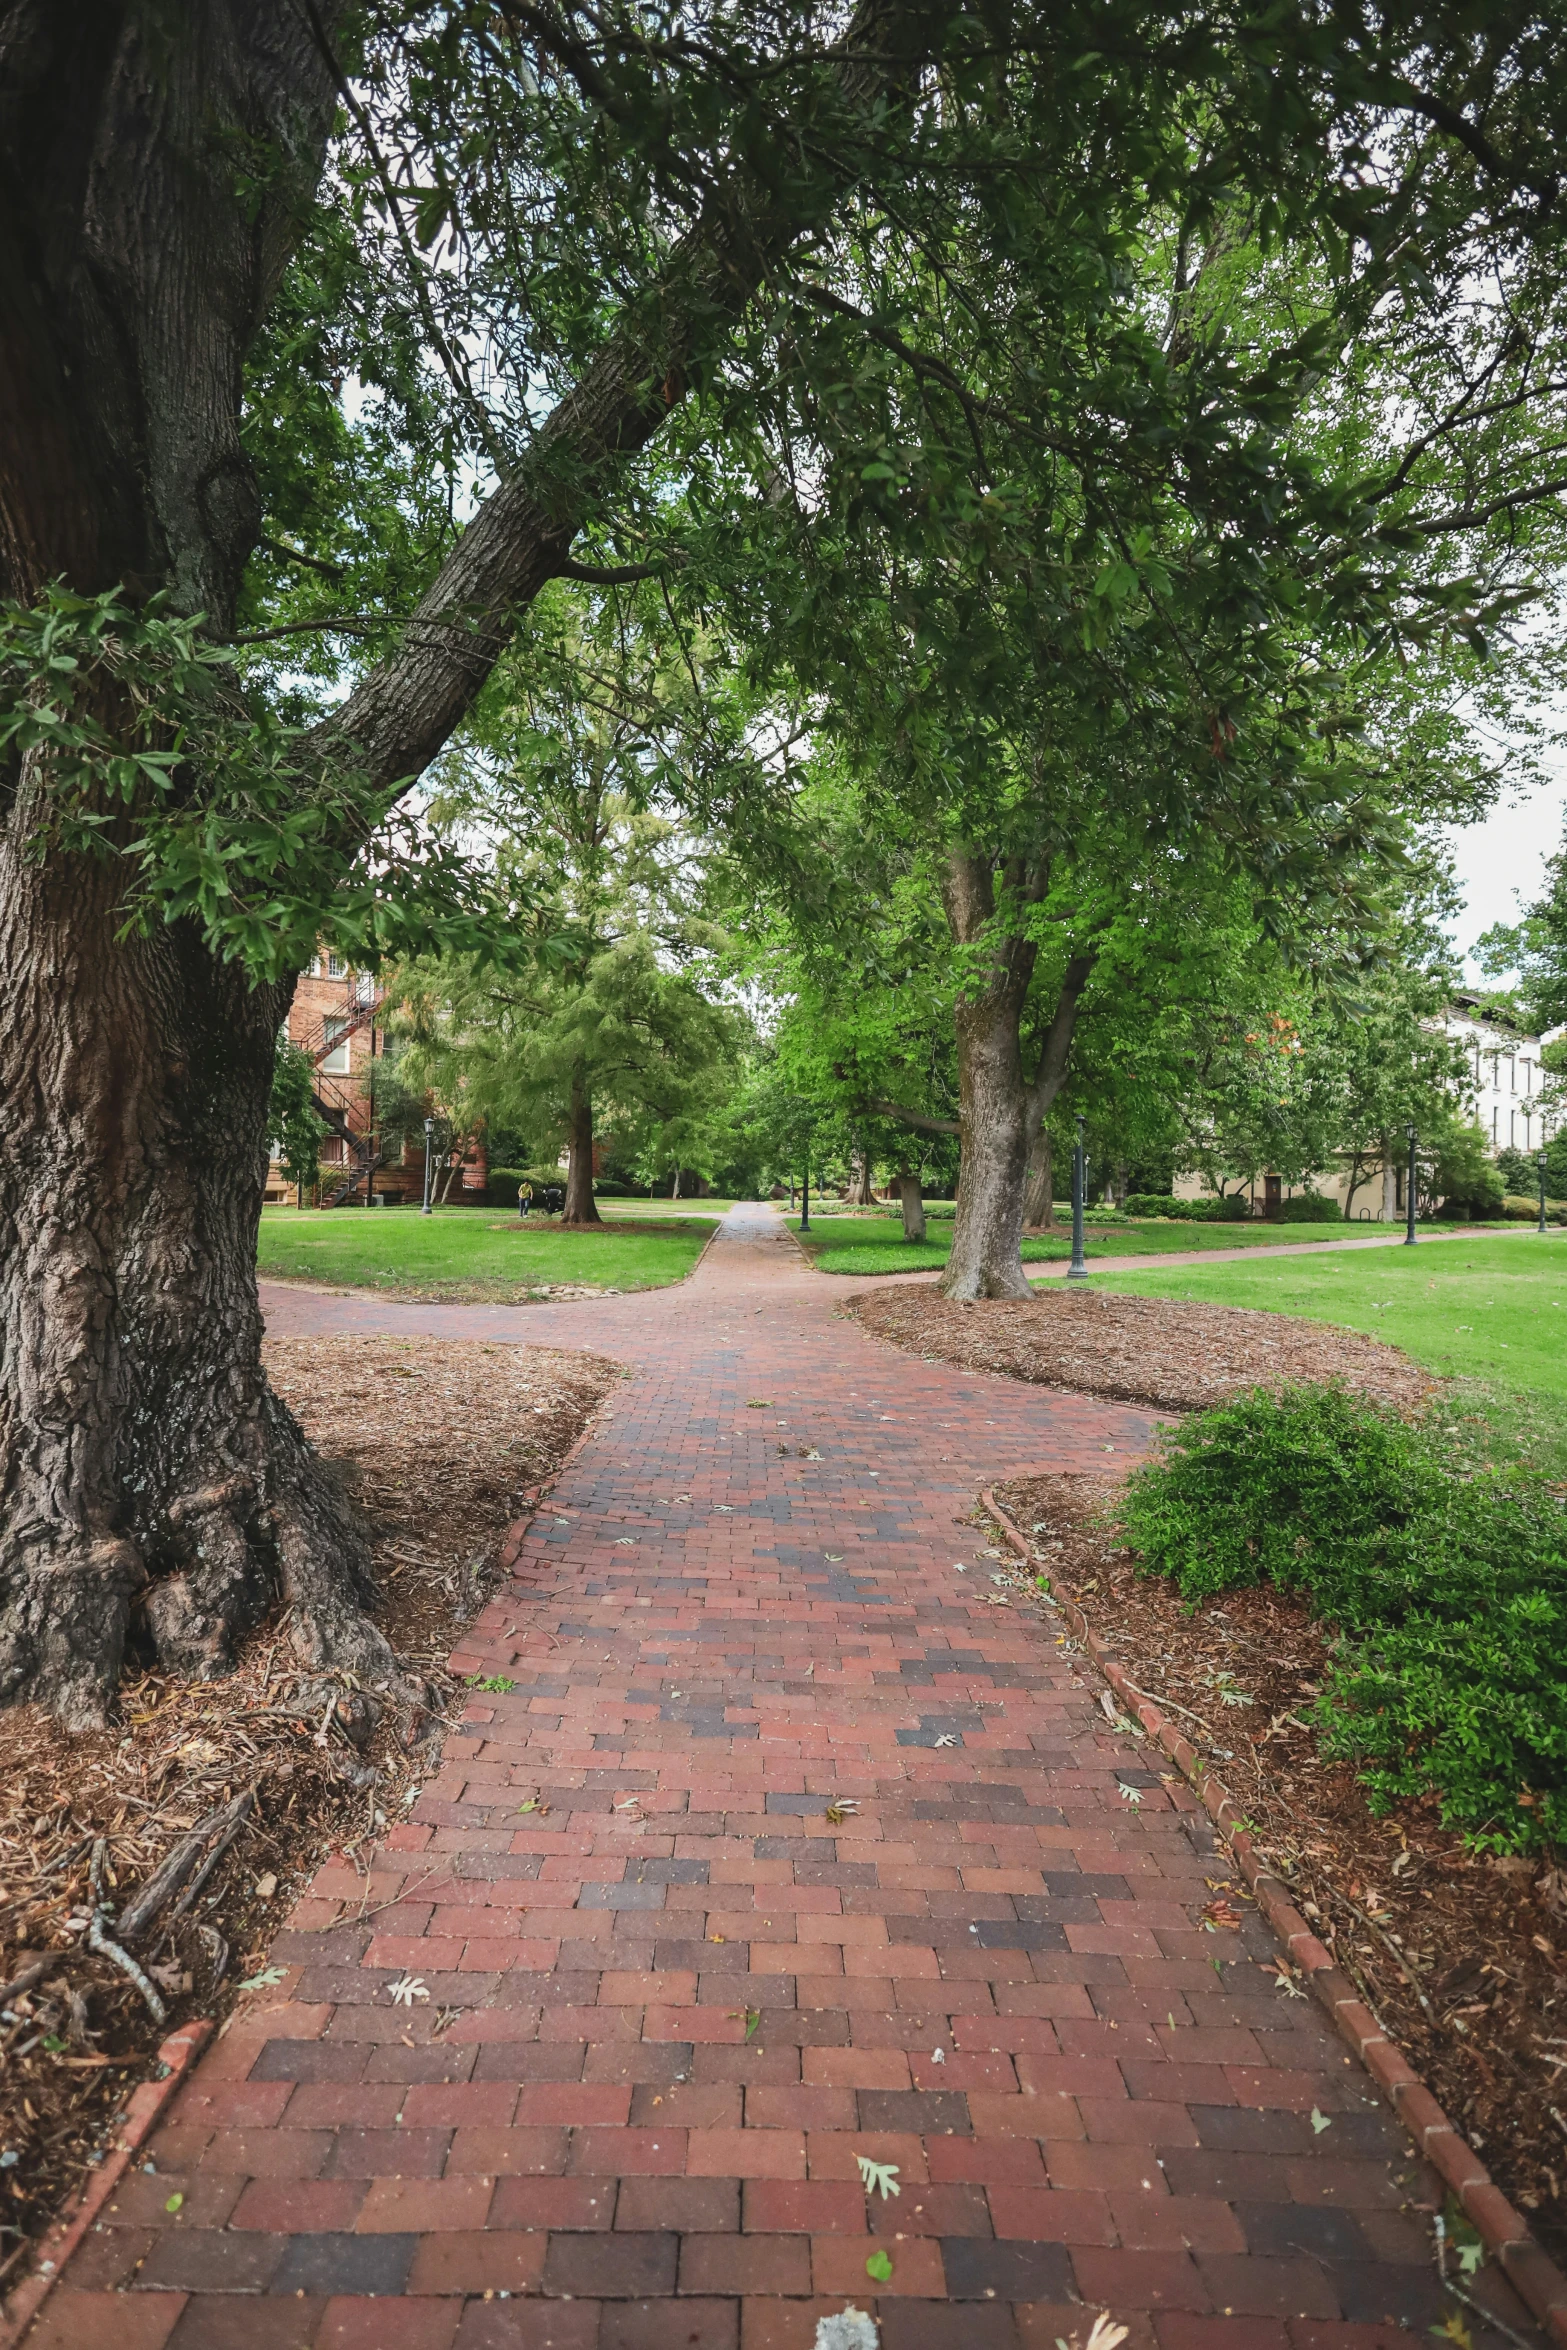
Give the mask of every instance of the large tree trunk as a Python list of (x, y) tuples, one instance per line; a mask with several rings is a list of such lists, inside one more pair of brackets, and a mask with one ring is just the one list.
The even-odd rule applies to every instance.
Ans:
[(875, 1197), (868, 1155), (861, 1147), (851, 1155), (850, 1180), (846, 1196), (848, 1204), (859, 1207), (868, 1207), (874, 1204)]
[(571, 1087), (568, 1140), (569, 1163), (563, 1219), (566, 1224), (602, 1224), (593, 1189), (593, 1116), (591, 1094), (581, 1073), (574, 1073)]
[(903, 1236), (906, 1241), (923, 1243), (928, 1236), (922, 1192), (922, 1181), (917, 1173), (900, 1172), (894, 1179), (902, 1208)]
[[(74, 1727), (105, 1719), (128, 1641), (174, 1670), (220, 1672), (245, 1631), (283, 1599), (301, 1656), (387, 1679), (394, 1659), (364, 1612), (372, 1596), (365, 1543), (341, 1494), (263, 1379), (254, 1263), (275, 1040), (291, 989), (252, 986), (183, 924), (124, 939), (123, 863), (33, 854), (37, 775), (17, 764), (0, 774), (0, 1089), (7, 1124), (0, 1159), (0, 1699), (40, 1698)], [(57, 575), (78, 591), (170, 589), (176, 606), (226, 630), (260, 510), (240, 436), (240, 370), (320, 172), (334, 93), (306, 15), (197, 0), (167, 12), (10, 0), (0, 28), (0, 592), (30, 602)], [(274, 165), (247, 183), (235, 162), (239, 141)]]
[(1025, 1185), (1023, 1218), (1025, 1229), (1054, 1230), (1053, 1152), (1051, 1135), (1043, 1126), (1035, 1139), (1029, 1158)]
[(168, 1669), (206, 1676), (225, 1669), (237, 1640), (280, 1598), (291, 1606), (294, 1647), (310, 1664), (349, 1664), (371, 1679), (387, 1679), (394, 1659), (364, 1612), (371, 1598), (366, 1549), (340, 1493), (263, 1377), (254, 1251), (266, 1170), (266, 1119), (275, 1042), (288, 991), (252, 988), (182, 926), (116, 945), (118, 877), (108, 862), (42, 868), (0, 843), (0, 1097), (9, 1106), (0, 1191), (0, 1699), (41, 1698), (74, 1728), (101, 1723), (110, 1706), (128, 1639), (152, 1651)]

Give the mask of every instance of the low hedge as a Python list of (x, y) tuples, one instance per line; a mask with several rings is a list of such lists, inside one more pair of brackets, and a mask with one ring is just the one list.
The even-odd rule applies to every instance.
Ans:
[[(1508, 1220), (1536, 1223), (1539, 1213), (1539, 1196), (1508, 1195), (1504, 1200), (1501, 1213)], [(1546, 1221), (1560, 1224), (1567, 1221), (1567, 1203), (1546, 1199)]]
[(1342, 1220), (1340, 1204), (1336, 1197), (1312, 1193), (1301, 1193), (1283, 1199), (1273, 1220), (1291, 1223), (1316, 1223), (1337, 1222)]
[(1245, 1196), (1237, 1194), (1220, 1199), (1212, 1196), (1190, 1199), (1167, 1195), (1128, 1195), (1122, 1213), (1133, 1218), (1165, 1218), (1188, 1221), (1238, 1221), (1247, 1219), (1251, 1211)]
[(1374, 1809), (1434, 1793), (1443, 1819), (1478, 1850), (1508, 1852), (1556, 1846), (1567, 1833), (1567, 1515), (1544, 1475), (1520, 1466), (1485, 1467), (1456, 1456), (1450, 1433), (1432, 1419), (1411, 1426), (1390, 1410), (1334, 1386), (1300, 1386), (1275, 1394), (1256, 1389), (1164, 1433), (1159, 1456), (1128, 1479), (1118, 1516), (1145, 1572), (1167, 1575), (1192, 1604), (1235, 1586), (1269, 1581), (1302, 1589), (1334, 1640), (1317, 1712), (1326, 1752), (1355, 1762)]

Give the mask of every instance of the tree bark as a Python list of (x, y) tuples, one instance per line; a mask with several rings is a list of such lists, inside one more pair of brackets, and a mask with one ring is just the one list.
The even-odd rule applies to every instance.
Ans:
[[(941, 1288), (944, 1295), (961, 1299), (1030, 1297), (1020, 1253), (1024, 1207), (1024, 1184), (1033, 1142), (1066, 1074), (1080, 997), (1094, 965), (1092, 951), (1070, 957), (1033, 1080), (1025, 1078), (1022, 1044), (1023, 1016), (1038, 954), (1032, 940), (996, 928), (995, 874), (989, 858), (961, 849), (950, 854), (941, 889), (952, 936), (962, 946), (992, 945), (990, 953), (958, 998), (955, 1010), (960, 1092), (961, 1173), (953, 1242)], [(1046, 876), (1020, 866), (1005, 870), (1002, 877), (1015, 903), (1026, 903), (1043, 893)]]
[(1042, 1125), (1037, 1135), (1029, 1159), (1025, 1186), (1023, 1222), (1026, 1229), (1054, 1230), (1053, 1152), (1052, 1137)]
[(289, 991), (250, 988), (231, 965), (215, 964), (183, 925), (117, 945), (119, 878), (107, 861), (39, 867), (10, 838), (0, 843), (0, 1097), (7, 1105), (6, 1147), (0, 1153), (0, 1700), (39, 1698), (75, 1729), (105, 1720), (129, 1641), (172, 1670), (207, 1677), (227, 1668), (236, 1642), (279, 1600), (291, 1607), (294, 1648), (312, 1666), (349, 1664), (371, 1681), (393, 1674), (393, 1655), (365, 1614), (373, 1599), (365, 1541), (341, 1493), (265, 1381), (254, 1252), (267, 1166), (266, 1117), (275, 1040)]
[(857, 1149), (851, 1157), (850, 1180), (846, 1196), (848, 1204), (861, 1207), (873, 1206), (875, 1197), (869, 1160), (863, 1149)]
[(924, 1242), (928, 1236), (920, 1176), (916, 1173), (901, 1172), (893, 1179), (901, 1202), (904, 1240), (911, 1242)]
[(568, 1135), (569, 1160), (563, 1222), (569, 1225), (598, 1225), (602, 1223), (593, 1189), (593, 1118), (591, 1094), (582, 1073), (574, 1071), (571, 1086)]

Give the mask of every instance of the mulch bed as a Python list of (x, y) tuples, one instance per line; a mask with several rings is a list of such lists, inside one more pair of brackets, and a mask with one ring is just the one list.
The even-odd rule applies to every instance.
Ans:
[(1332, 1379), (1402, 1409), (1415, 1409), (1437, 1384), (1398, 1350), (1352, 1331), (1275, 1313), (1089, 1291), (1062, 1285), (1029, 1300), (962, 1303), (941, 1297), (933, 1287), (869, 1290), (845, 1306), (868, 1332), (925, 1359), (1123, 1401), (1180, 1410), (1209, 1408), (1240, 1389)]
[[(1192, 1611), (1164, 1581), (1140, 1576), (1111, 1523), (1118, 1479), (1068, 1473), (1016, 1481), (995, 1495), (1055, 1581), (1076, 1599), (1136, 1685), (1189, 1736), (1215, 1768), (1314, 1929), (1555, 2258), (1567, 2256), (1567, 1911), (1562, 1880), (1537, 1862), (1477, 1858), (1439, 1824), (1433, 1797), (1373, 1818), (1352, 1768), (1322, 1760), (1308, 1712), (1321, 1681), (1329, 1643), (1298, 1597), (1269, 1587), (1230, 1591)], [(1217, 1904), (1246, 1900), (1239, 1873), (1212, 1887)]]
[[(38, 1958), (48, 1961), (29, 1990), (0, 1998), (0, 2284), (12, 2281), (29, 2248), (99, 2155), (115, 2113), (149, 2067), (165, 2033), (193, 2015), (223, 2016), (242, 1981), (264, 1966), (266, 1943), (329, 1851), (340, 1850), (368, 1868), (370, 1848), (438, 1764), (441, 1734), (459, 1693), (442, 1669), (458, 1626), (482, 1604), (500, 1535), (567, 1453), (620, 1367), (585, 1352), (369, 1337), (270, 1340), (268, 1373), (313, 1440), (354, 1490), (370, 1522), (392, 1646), (427, 1686), (428, 1706), (397, 1716), (341, 1681), (300, 1671), (278, 1621), (252, 1638), (231, 1677), (198, 1685), (146, 1671), (126, 1673), (119, 1726), (73, 1739), (33, 1706), (0, 1714), (0, 1979), (9, 1987)], [(103, 1896), (126, 1919), (138, 1891), (181, 1840), (254, 1789), (254, 1804), (184, 1917), (160, 1924), (132, 1951), (168, 2010), (161, 2024), (117, 1966), (84, 1947), (93, 1853), (104, 1846)]]

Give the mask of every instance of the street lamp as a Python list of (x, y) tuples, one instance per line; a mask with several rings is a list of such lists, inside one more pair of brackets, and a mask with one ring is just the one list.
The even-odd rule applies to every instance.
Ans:
[(1412, 1123), (1407, 1126), (1408, 1150), (1408, 1162), (1406, 1182), (1406, 1230), (1405, 1245), (1416, 1245), (1417, 1127)]
[(428, 1117), (424, 1122), (425, 1146), (423, 1201), (421, 1213), (427, 1217), (432, 1213), (431, 1200), (434, 1120)]
[(1547, 1157), (1543, 1148), (1537, 1155), (1537, 1165), (1539, 1192), (1538, 1231), (1542, 1236), (1547, 1233), (1546, 1205)]
[(1084, 1256), (1084, 1196), (1085, 1182), (1084, 1117), (1080, 1115), (1075, 1120), (1077, 1132), (1073, 1156), (1072, 1191), (1072, 1255), (1066, 1278), (1070, 1280), (1085, 1280), (1089, 1277)]
[(809, 1208), (809, 1151), (811, 1130), (808, 1124), (805, 1131), (802, 1183), (800, 1229), (803, 1234), (810, 1229)]

